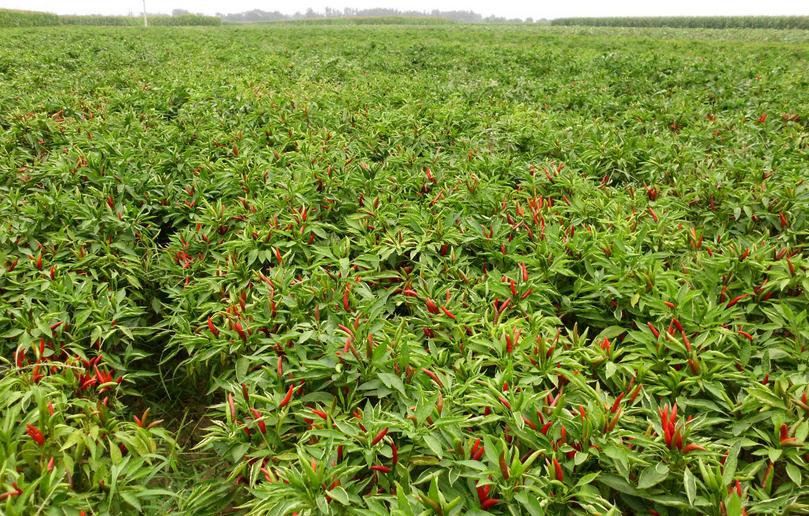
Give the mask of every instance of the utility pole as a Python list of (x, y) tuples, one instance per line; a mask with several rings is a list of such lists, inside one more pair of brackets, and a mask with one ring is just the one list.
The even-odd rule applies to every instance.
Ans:
[(147, 15), (146, 10), (146, 0), (143, 0), (143, 11), (144, 23), (144, 27), (148, 27)]

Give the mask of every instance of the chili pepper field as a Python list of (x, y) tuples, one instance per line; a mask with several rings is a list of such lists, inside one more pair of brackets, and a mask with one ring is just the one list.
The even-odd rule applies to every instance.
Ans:
[(0, 42), (0, 514), (11, 516), (172, 515), (679, 515), (806, 514), (809, 510), (809, 326), (807, 322), (809, 199), (809, 33), (801, 31), (583, 28), (446, 24), (411, 25), (128, 28), (61, 27), (2, 30)]

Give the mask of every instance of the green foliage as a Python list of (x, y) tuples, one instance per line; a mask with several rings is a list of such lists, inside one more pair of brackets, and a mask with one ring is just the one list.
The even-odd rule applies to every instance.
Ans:
[(625, 30), (492, 26), (278, 27), (131, 30), (72, 27), (0, 32), (0, 368), (0, 509), (5, 514), (251, 514), (635, 514), (780, 514), (805, 511), (809, 402), (807, 295), (809, 52), (805, 44), (683, 39), (625, 37)]
[[(25, 27), (65, 25), (102, 26), (143, 26), (143, 17), (107, 16), (74, 16), (66, 15), (62, 16), (46, 13), (0, 9), (0, 27)], [(148, 16), (148, 24), (158, 26), (219, 26), (223, 22), (217, 17), (187, 14), (177, 16)]]
[(583, 17), (571, 18), (559, 18), (551, 20), (552, 25), (563, 26), (570, 25), (616, 27), (662, 27), (723, 29), (734, 28), (757, 29), (809, 29), (809, 17), (805, 16), (702, 16), (696, 17), (681, 16), (677, 17), (612, 17), (590, 18)]
[(423, 16), (425, 17), (407, 16), (360, 16), (354, 17), (319, 18), (311, 19), (288, 20), (253, 22), (233, 22), (225, 21), (224, 25), (294, 25), (321, 26), (344, 25), (444, 25), (457, 23), (455, 21), (444, 18)]
[[(118, 16), (59, 16), (62, 25), (112, 26), (143, 26), (143, 17), (139, 16), (130, 17)], [(177, 16), (148, 16), (148, 24), (155, 26), (216, 26), (221, 25), (221, 19), (214, 17), (189, 14), (184, 14)]]
[(59, 16), (48, 13), (28, 11), (21, 11), (4, 9), (0, 9), (0, 27), (23, 27), (46, 26), (59, 25), (60, 21)]
[[(74, 356), (61, 363), (46, 347), (34, 366), (22, 364), (14, 370), (4, 369), (0, 385), (0, 410), (2, 425), (0, 433), (0, 477), (4, 486), (11, 487), (2, 498), (2, 513), (9, 516), (44, 514), (61, 514), (76, 515), (91, 508), (98, 514), (124, 514), (137, 509), (157, 515), (173, 504), (173, 493), (157, 486), (176, 459), (173, 437), (144, 417), (139, 423), (124, 420), (124, 405), (116, 382), (85, 384), (87, 378), (99, 370), (103, 376), (109, 367), (102, 362), (90, 362)], [(39, 365), (44, 360), (48, 365)]]

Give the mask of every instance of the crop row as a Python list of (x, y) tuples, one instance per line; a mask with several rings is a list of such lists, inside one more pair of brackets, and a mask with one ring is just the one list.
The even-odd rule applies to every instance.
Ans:
[[(143, 26), (143, 17), (121, 16), (75, 16), (59, 15), (48, 13), (0, 9), (0, 27), (24, 27), (70, 25), (97, 26)], [(148, 23), (157, 26), (216, 26), (221, 25), (221, 20), (216, 17), (188, 14), (176, 16), (148, 16)]]
[(698, 28), (723, 29), (733, 28), (756, 29), (809, 29), (809, 17), (805, 16), (678, 16), (676, 17), (608, 17), (590, 18), (582, 17), (553, 19), (550, 24), (559, 26), (570, 25), (612, 27), (647, 27)]

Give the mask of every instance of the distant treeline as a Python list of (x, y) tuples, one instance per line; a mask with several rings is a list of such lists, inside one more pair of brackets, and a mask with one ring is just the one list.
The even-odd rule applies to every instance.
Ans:
[(418, 17), (441, 18), (459, 22), (474, 22), (489, 21), (479, 14), (472, 11), (403, 11), (396, 9), (385, 8), (357, 9), (347, 8), (340, 10), (327, 7), (323, 13), (316, 12), (310, 8), (303, 13), (299, 12), (289, 15), (276, 11), (268, 12), (257, 9), (241, 13), (227, 14), (216, 13), (225, 22), (260, 22), (316, 19), (339, 18), (404, 17)]
[(22, 27), (49, 26), (62, 25), (58, 15), (47, 13), (0, 9), (0, 27)]
[(383, 16), (375, 16), (371, 17), (352, 17), (330, 18), (318, 18), (308, 19), (304, 18), (253, 22), (225, 22), (225, 24), (238, 25), (244, 24), (251, 25), (266, 25), (270, 24), (291, 25), (316, 25), (314, 26), (333, 25), (451, 25), (457, 23), (451, 20), (443, 18), (427, 17)]
[[(59, 16), (63, 25), (87, 25), (110, 26), (143, 26), (143, 16)], [(163, 15), (147, 16), (149, 25), (160, 26), (214, 26), (221, 25), (221, 20), (215, 17), (192, 14), (184, 14), (179, 16), (171, 16)]]
[(614, 17), (592, 18), (559, 18), (551, 21), (551, 25), (584, 26), (625, 27), (642, 27), (698, 28), (719, 29), (742, 28), (783, 29), (809, 29), (809, 16), (719, 16), (717, 17)]
[[(0, 9), (0, 27), (24, 27), (70, 25), (107, 26), (143, 26), (143, 18), (138, 16), (63, 16), (47, 13)], [(148, 16), (148, 24), (156, 26), (184, 26), (207, 25), (221, 25), (221, 20), (216, 17), (188, 14), (183, 14), (176, 16), (160, 15)]]

